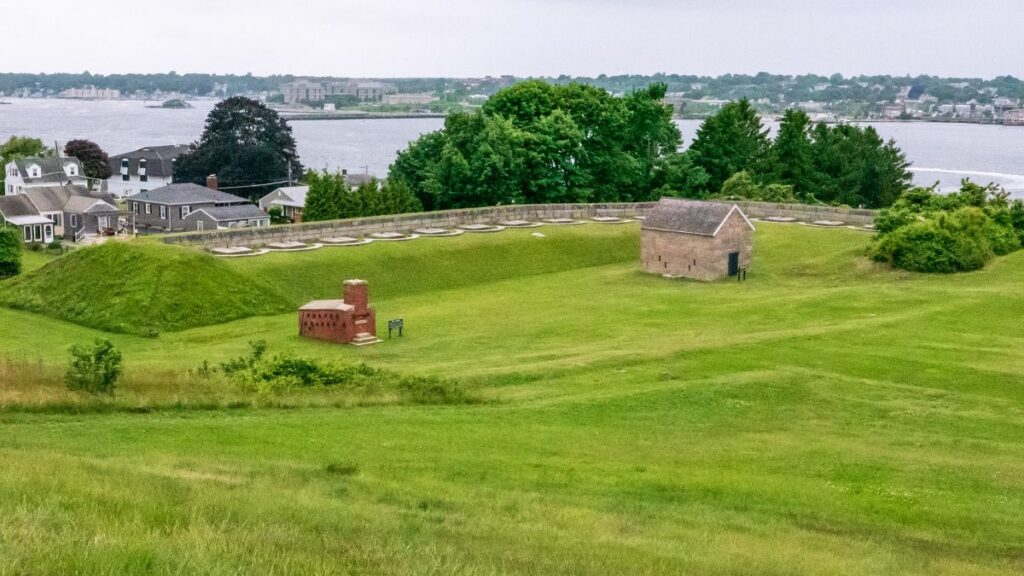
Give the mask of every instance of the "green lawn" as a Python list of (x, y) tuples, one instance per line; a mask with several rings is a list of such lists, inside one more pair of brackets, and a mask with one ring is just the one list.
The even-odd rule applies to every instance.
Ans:
[[(39, 368), (39, 385), (0, 380), (0, 573), (701, 574), (1015, 574), (1024, 571), (1024, 329), (1024, 253), (999, 259), (982, 272), (952, 276), (921, 276), (882, 269), (862, 257), (869, 235), (857, 231), (760, 224), (750, 281), (703, 284), (644, 275), (636, 269), (636, 226), (545, 227), (543, 240), (522, 231), (230, 260), (231, 270), (257, 276), (292, 303), (332, 295), (344, 277), (368, 276), (379, 319), (405, 317), (408, 335), (363, 350), (299, 340), (293, 314), (257, 317), (145, 338), (111, 334), (127, 359), (122, 405), (155, 407), (157, 411), (71, 414), (56, 377), (68, 346), (101, 333), (30, 313), (0, 309), (0, 349), (7, 362)], [(238, 395), (181, 376), (190, 366), (240, 355), (251, 338), (266, 338), (272, 350), (456, 378), (483, 402), (467, 406), (303, 407), (287, 409), (190, 409), (210, 397), (213, 405)], [(165, 374), (172, 385), (155, 390), (142, 375)], [(52, 413), (25, 411), (52, 402)]]

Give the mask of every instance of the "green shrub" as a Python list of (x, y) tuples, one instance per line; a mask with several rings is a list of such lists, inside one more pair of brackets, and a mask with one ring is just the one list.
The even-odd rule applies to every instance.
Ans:
[(108, 339), (97, 339), (91, 348), (74, 344), (70, 351), (71, 359), (65, 375), (65, 381), (68, 388), (73, 391), (83, 391), (95, 394), (104, 393), (112, 395), (121, 372), (121, 365), (122, 357), (120, 353)]
[(896, 267), (913, 271), (947, 273), (980, 269), (995, 255), (1005, 255), (1020, 249), (1024, 240), (1024, 205), (1019, 201), (1010, 202), (1007, 192), (993, 185), (981, 186), (964, 180), (960, 191), (941, 195), (933, 188), (916, 188), (903, 193), (890, 208), (882, 211), (874, 220), (877, 233), (871, 255), (877, 260), (887, 262)]
[(951, 214), (940, 213), (936, 218), (915, 221), (881, 237), (874, 247), (874, 257), (878, 260), (890, 262), (893, 266), (907, 270), (921, 272), (948, 273), (980, 269), (994, 254), (986, 235), (989, 223), (986, 217), (975, 208), (966, 208)]
[(0, 279), (16, 276), (21, 272), (21, 264), (23, 245), (20, 232), (18, 228), (5, 226), (0, 229)]

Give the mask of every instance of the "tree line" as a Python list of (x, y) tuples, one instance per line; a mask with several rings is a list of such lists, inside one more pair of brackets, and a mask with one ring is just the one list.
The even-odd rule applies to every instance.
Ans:
[[(424, 135), (400, 152), (389, 173), (389, 180), (405, 183), (427, 210), (528, 203), (652, 201), (663, 195), (696, 198), (736, 195), (750, 198), (879, 208), (891, 204), (910, 183), (909, 163), (894, 141), (884, 141), (871, 126), (813, 124), (803, 111), (787, 111), (774, 140), (747, 99), (731, 103), (704, 122), (689, 150), (681, 151), (681, 134), (672, 119), (671, 108), (662, 102), (667, 87), (659, 83), (620, 97), (584, 84), (554, 85), (539, 81), (520, 83), (495, 95), (479, 111), (449, 115), (442, 130)], [(725, 186), (736, 175), (750, 185)]]

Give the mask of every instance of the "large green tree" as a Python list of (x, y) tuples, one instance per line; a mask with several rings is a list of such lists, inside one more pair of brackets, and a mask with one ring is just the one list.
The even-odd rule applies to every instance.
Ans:
[(427, 210), (502, 204), (634, 200), (649, 200), (666, 180), (665, 173), (681, 142), (680, 133), (672, 121), (671, 108), (662, 103), (666, 86), (656, 85), (617, 98), (600, 89), (576, 84), (558, 86), (539, 81), (527, 81), (496, 93), (478, 112), (449, 115), (441, 132), (425, 135), (401, 152), (390, 170), (389, 181), (406, 183)]
[(296, 150), (296, 144), (288, 123), (263, 103), (244, 97), (232, 97), (218, 103), (208, 115), (204, 131), (199, 141), (192, 144), (190, 150), (177, 158), (173, 180), (181, 182), (205, 183), (207, 175), (216, 174), (222, 187), (237, 187), (232, 192), (252, 198), (260, 197), (278, 186), (291, 175), (297, 178), (303, 171)]
[(757, 179), (764, 173), (770, 145), (768, 131), (763, 125), (760, 117), (746, 98), (726, 105), (717, 114), (707, 119), (699, 129), (697, 135), (688, 152), (693, 155), (693, 162), (705, 170), (708, 176), (707, 187), (714, 193), (720, 191), (723, 184), (735, 173), (745, 170)]
[(909, 163), (894, 141), (884, 141), (873, 128), (844, 124), (833, 126), (819, 124), (812, 131), (812, 155), (814, 166), (814, 194), (817, 199), (827, 203), (872, 208), (879, 208), (891, 205), (910, 185), (912, 176), (908, 169)]
[(801, 110), (786, 110), (770, 151), (770, 177), (773, 181), (792, 186), (793, 190), (799, 198), (807, 200), (814, 198), (815, 184), (814, 154), (811, 137), (812, 123), (807, 114)]
[[(110, 167), (108, 154), (97, 144), (88, 140), (79, 139), (68, 141), (64, 148), (64, 155), (78, 159), (81, 162), (86, 176), (98, 180), (105, 180), (111, 176), (112, 172)], [(94, 180), (90, 180), (90, 188), (92, 188)]]
[(306, 176), (306, 181), (310, 187), (303, 215), (303, 221), (316, 221), (417, 212), (423, 210), (422, 205), (405, 183), (400, 181), (390, 181), (382, 182), (373, 178), (354, 189), (348, 185), (345, 174), (322, 172), (311, 172)]

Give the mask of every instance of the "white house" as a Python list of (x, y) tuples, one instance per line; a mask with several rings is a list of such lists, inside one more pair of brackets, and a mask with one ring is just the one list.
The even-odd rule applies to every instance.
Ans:
[(112, 176), (107, 180), (107, 191), (117, 199), (142, 193), (171, 184), (176, 158), (188, 150), (188, 145), (167, 145), (148, 147), (110, 157), (110, 167)]
[(69, 184), (87, 186), (88, 181), (84, 175), (84, 171), (80, 161), (75, 158), (41, 157), (26, 157), (11, 161), (5, 167), (5, 195), (15, 195), (23, 193), (28, 189), (35, 187), (60, 186)]

